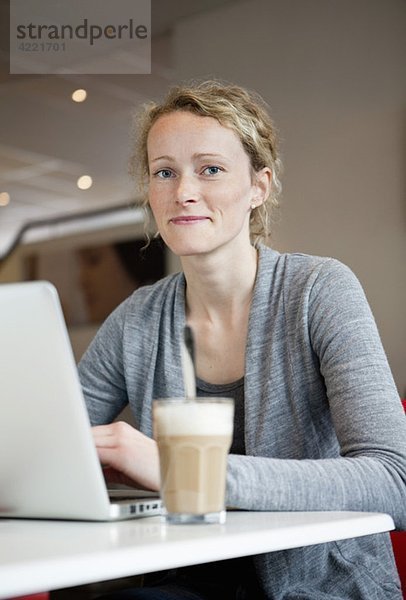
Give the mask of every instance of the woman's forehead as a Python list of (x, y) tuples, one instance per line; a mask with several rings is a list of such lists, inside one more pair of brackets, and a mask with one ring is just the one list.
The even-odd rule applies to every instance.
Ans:
[(240, 139), (232, 128), (222, 124), (214, 117), (197, 115), (189, 111), (177, 111), (160, 116), (151, 128), (148, 137), (148, 152), (154, 154), (158, 151), (165, 154), (165, 147), (181, 147), (185, 144), (192, 145), (199, 149), (200, 153), (239, 152), (243, 149)]

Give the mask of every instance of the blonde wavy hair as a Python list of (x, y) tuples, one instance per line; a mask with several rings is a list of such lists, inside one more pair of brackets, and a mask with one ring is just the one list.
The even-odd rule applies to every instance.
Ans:
[(130, 172), (136, 179), (140, 188), (142, 206), (149, 212), (147, 194), (149, 175), (147, 144), (149, 132), (156, 121), (162, 116), (177, 111), (188, 111), (200, 116), (214, 118), (222, 125), (235, 131), (249, 158), (253, 174), (268, 166), (272, 172), (272, 183), (269, 196), (263, 204), (250, 212), (250, 229), (251, 241), (255, 246), (260, 242), (267, 242), (270, 237), (275, 210), (279, 205), (279, 198), (281, 191), (280, 177), (282, 166), (278, 150), (278, 141), (275, 127), (263, 99), (257, 94), (236, 85), (226, 84), (215, 80), (176, 86), (170, 89), (165, 99), (159, 104), (154, 102), (144, 105), (143, 110), (137, 114), (134, 120), (134, 151), (130, 161)]

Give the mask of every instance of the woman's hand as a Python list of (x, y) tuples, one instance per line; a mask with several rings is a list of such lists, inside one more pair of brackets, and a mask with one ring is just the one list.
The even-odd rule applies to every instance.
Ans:
[(125, 422), (116, 422), (108, 425), (94, 426), (92, 430), (97, 451), (107, 482), (124, 484), (143, 489), (158, 491), (160, 487), (159, 456), (156, 442), (143, 434)]

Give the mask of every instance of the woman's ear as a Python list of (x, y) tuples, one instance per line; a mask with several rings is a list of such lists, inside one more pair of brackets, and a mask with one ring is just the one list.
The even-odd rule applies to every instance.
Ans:
[(265, 167), (260, 170), (254, 173), (253, 189), (252, 203), (257, 207), (263, 204), (269, 196), (272, 184), (272, 172), (269, 167)]

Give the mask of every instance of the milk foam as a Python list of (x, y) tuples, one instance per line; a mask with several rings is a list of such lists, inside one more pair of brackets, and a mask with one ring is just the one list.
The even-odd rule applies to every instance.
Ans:
[(154, 407), (154, 423), (155, 435), (161, 436), (166, 435), (232, 435), (233, 427), (233, 419), (234, 407), (233, 403), (204, 403), (191, 401), (183, 403), (169, 403), (165, 405), (158, 405)]

